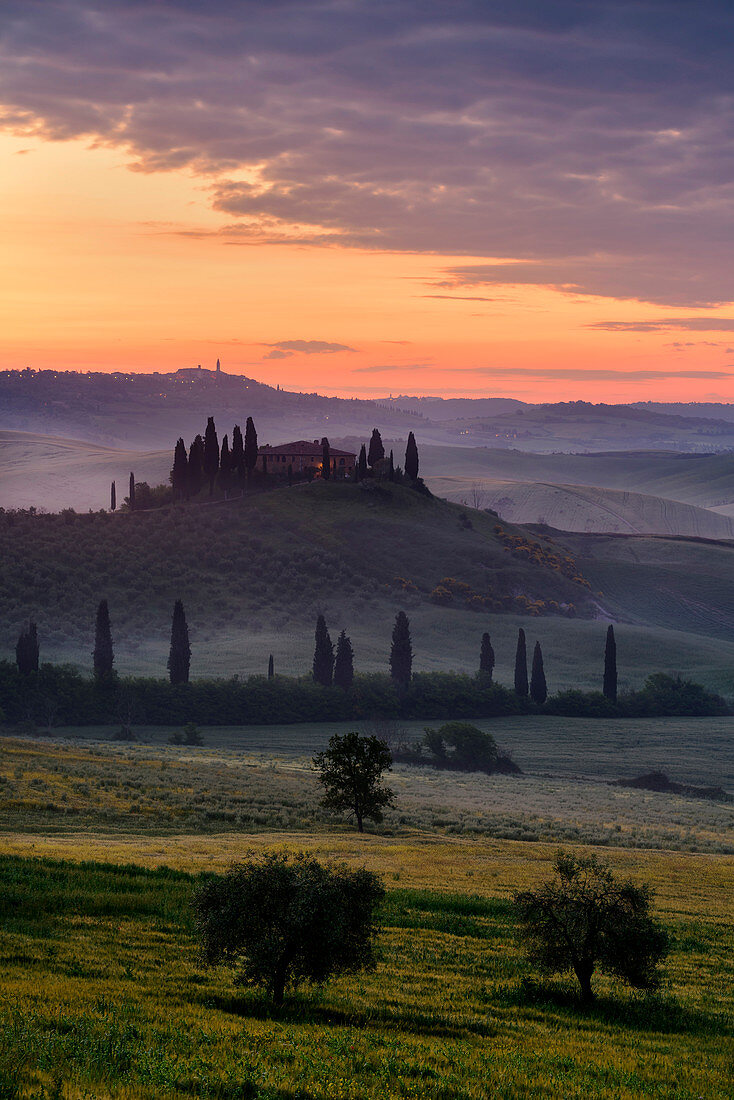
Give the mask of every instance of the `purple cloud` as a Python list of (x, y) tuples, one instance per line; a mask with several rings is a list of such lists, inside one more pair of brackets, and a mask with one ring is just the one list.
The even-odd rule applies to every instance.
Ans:
[[(355, 348), (343, 344), (318, 340), (284, 340), (265, 344), (278, 352), (293, 354), (293, 353), (314, 354), (328, 354), (342, 352), (356, 352)], [(284, 355), (271, 352), (264, 358), (283, 358)]]
[[(316, 247), (330, 244), (488, 258), (486, 264), (452, 269), (455, 287), (513, 281), (590, 294), (693, 307), (734, 300), (734, 184), (734, 69), (731, 65), (734, 7), (716, 0), (695, 5), (666, 0), (643, 3), (518, 0), (454, 0), (448, 5), (426, 0), (247, 0), (209, 0), (205, 6), (189, 0), (114, 0), (94, 5), (82, 0), (4, 0), (0, 58), (0, 125), (13, 132), (98, 141), (125, 149), (137, 171), (188, 169), (206, 182), (213, 207), (235, 221), (219, 232), (228, 243), (295, 240)], [(496, 257), (524, 260), (523, 266), (496, 262)]]

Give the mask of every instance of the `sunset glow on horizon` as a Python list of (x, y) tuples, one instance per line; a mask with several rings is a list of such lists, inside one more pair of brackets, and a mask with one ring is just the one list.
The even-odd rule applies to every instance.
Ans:
[[(725, 146), (732, 121), (731, 74), (713, 63), (732, 35), (732, 13), (716, 3), (690, 12), (688, 39), (659, 2), (644, 17), (622, 4), (542, 5), (318, 3), (189, 4), (57, 0), (4, 5), (0, 87), (1, 321), (0, 368), (163, 372), (202, 364), (290, 389), (356, 396), (403, 394), (510, 396), (541, 401), (734, 400), (734, 290), (730, 259), (734, 194)], [(687, 73), (684, 95), (675, 76), (681, 67)]]

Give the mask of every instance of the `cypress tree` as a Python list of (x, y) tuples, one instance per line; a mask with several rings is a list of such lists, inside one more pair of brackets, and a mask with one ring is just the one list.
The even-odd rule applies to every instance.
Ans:
[(21, 632), (16, 645), (16, 661), (19, 673), (27, 675), (39, 669), (39, 646), (36, 623), (29, 620), (28, 630)]
[(384, 458), (385, 454), (384, 448), (379, 430), (374, 427), (369, 445), (369, 449), (367, 459), (370, 468), (374, 469), (375, 465)]
[(114, 659), (110, 620), (107, 600), (103, 599), (99, 603), (96, 616), (95, 631), (95, 640), (93, 654), (93, 666), (95, 679), (99, 682), (112, 679)]
[(209, 481), (209, 490), (210, 496), (213, 495), (214, 483), (219, 470), (219, 445), (214, 420), (211, 416), (208, 419), (204, 439), (204, 447), (203, 464), (204, 472)]
[(334, 660), (334, 648), (330, 638), (323, 614), (318, 614), (315, 633), (315, 648), (313, 662), (313, 680), (325, 686), (330, 686), (333, 680)]
[(534, 647), (530, 685), (530, 696), (535, 703), (539, 705), (543, 704), (547, 698), (547, 688), (541, 646), (537, 640)]
[(526, 640), (524, 631), (521, 627), (519, 630), (515, 661), (514, 682), (514, 690), (517, 695), (523, 697), (527, 697), (529, 692), (528, 681), (527, 664)]
[(348, 688), (352, 685), (354, 677), (353, 658), (353, 649), (350, 640), (343, 629), (339, 636), (337, 644), (333, 680), (336, 685), (344, 689)]
[(231, 467), (240, 489), (244, 482), (244, 448), (242, 432), (239, 426), (235, 424), (232, 434), (232, 445), (230, 455)]
[(268, 669), (268, 679), (274, 679), (274, 658), (272, 652), (269, 656)]
[(220, 455), (219, 483), (225, 495), (225, 500), (231, 483), (231, 455), (229, 449), (227, 434), (223, 438)]
[(391, 675), (396, 684), (401, 687), (407, 687), (410, 682), (412, 670), (412, 661), (413, 657), (409, 621), (404, 611), (399, 611), (396, 617), (392, 635), (392, 644), (389, 662)]
[(256, 467), (258, 458), (258, 446), (257, 435), (252, 417), (247, 417), (244, 442), (244, 462), (247, 473), (248, 484), (250, 481), (253, 469)]
[(189, 449), (187, 473), (188, 477), (188, 491), (191, 496), (196, 496), (201, 490), (204, 480), (203, 458), (204, 452), (204, 443), (201, 435), (197, 433)]
[(323, 437), (321, 441), (322, 451), (322, 471), (321, 473), (322, 479), (327, 480), (330, 478), (331, 470), (330, 447), (328, 437)]
[(189, 674), (191, 650), (189, 640), (188, 629), (183, 605), (181, 600), (176, 600), (173, 613), (172, 622), (170, 651), (167, 665), (171, 684), (189, 683)]
[(365, 479), (367, 475), (367, 464), (366, 449), (364, 444), (362, 444), (357, 463), (357, 480), (361, 481)]
[(111, 482), (110, 501), (110, 510), (114, 512), (116, 509), (116, 484), (114, 480)]
[(129, 482), (129, 505), (131, 510), (134, 511), (135, 509), (135, 482), (134, 473), (130, 471)]
[(495, 655), (491, 642), (489, 633), (485, 632), (482, 636), (481, 643), (479, 669), (480, 675), (491, 682), (495, 663)]
[(616, 650), (616, 642), (613, 627), (610, 623), (607, 632), (606, 639), (604, 668), (603, 691), (604, 696), (612, 702), (616, 704), (617, 700), (617, 673)]
[(175, 446), (173, 466), (169, 475), (173, 491), (174, 499), (185, 499), (188, 495), (188, 463), (186, 447), (183, 438), (179, 438)]
[(419, 462), (418, 450), (413, 432), (409, 430), (405, 456), (405, 473), (413, 482), (418, 478)]
[(391, 450), (389, 455), (388, 478), (390, 482), (394, 482), (395, 478), (395, 469), (394, 464), (393, 451)]

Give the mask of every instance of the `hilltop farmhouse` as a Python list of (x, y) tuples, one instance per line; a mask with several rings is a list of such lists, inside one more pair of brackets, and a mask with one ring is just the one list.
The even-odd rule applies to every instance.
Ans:
[[(301, 474), (309, 468), (314, 469), (317, 475), (321, 475), (323, 451), (320, 440), (309, 441), (301, 440), (276, 446), (266, 445), (259, 447), (257, 468), (270, 473), (286, 472), (290, 464), (293, 474)], [(353, 474), (356, 461), (356, 453), (330, 448), (331, 475), (348, 477)]]

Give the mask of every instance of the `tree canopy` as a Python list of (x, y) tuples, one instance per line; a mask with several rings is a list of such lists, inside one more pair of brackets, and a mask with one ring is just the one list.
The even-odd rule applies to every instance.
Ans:
[(363, 832), (363, 821), (368, 818), (380, 823), (383, 819), (382, 809), (393, 804), (393, 791), (380, 783), (383, 773), (391, 768), (392, 760), (387, 743), (374, 736), (365, 737), (356, 732), (351, 732), (342, 736), (336, 734), (330, 739), (327, 749), (314, 757), (313, 762), (325, 791), (322, 804), (325, 808), (339, 812), (346, 811), (355, 818), (359, 832)]

